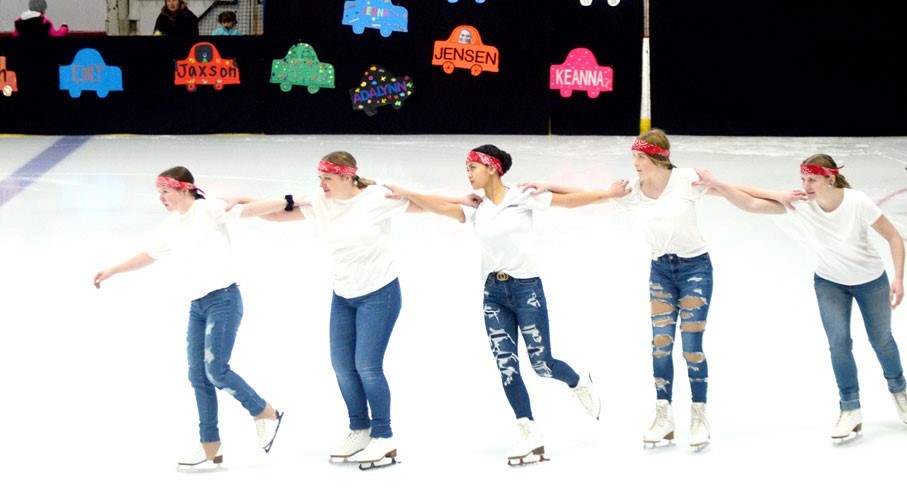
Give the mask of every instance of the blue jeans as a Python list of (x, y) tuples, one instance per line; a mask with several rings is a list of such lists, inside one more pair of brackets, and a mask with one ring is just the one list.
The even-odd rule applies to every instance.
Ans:
[(673, 254), (666, 254), (651, 262), (649, 287), (653, 337), (653, 368), (657, 398), (672, 401), (674, 374), (672, 354), (677, 324), (679, 317), (682, 340), (682, 347), (687, 366), (693, 402), (707, 402), (708, 366), (702, 345), (713, 286), (712, 267), (709, 255), (707, 253), (691, 258), (683, 258)]
[(890, 288), (887, 276), (884, 272), (878, 279), (859, 285), (842, 285), (814, 275), (814, 285), (822, 321), (828, 339), (833, 369), (839, 390), (841, 411), (860, 408), (859, 389), (856, 364), (852, 352), (852, 342), (850, 328), (852, 304), (854, 298), (860, 309), (870, 342), (881, 365), (890, 393), (904, 391), (906, 385), (898, 349), (891, 332), (891, 311), (889, 297)]
[(216, 389), (224, 390), (238, 400), (252, 416), (260, 415), (267, 403), (237, 374), (231, 370), (229, 362), (243, 313), (243, 304), (240, 290), (235, 283), (226, 288), (219, 289), (191, 302), (187, 336), (187, 350), (189, 369), (189, 379), (195, 393), (199, 416), (200, 442), (215, 442), (220, 441), (218, 427), (218, 410)]
[(546, 301), (541, 281), (539, 277), (522, 279), (507, 276), (503, 281), (496, 277), (497, 273), (492, 273), (487, 278), (484, 289), (484, 318), (490, 346), (497, 362), (506, 396), (517, 418), (533, 419), (528, 393), (520, 373), (517, 330), (522, 335), (534, 370), (539, 376), (560, 380), (572, 387), (579, 382), (579, 375), (565, 362), (555, 359), (552, 355), (549, 334), (549, 324)]
[[(390, 438), (392, 434), (390, 423), (390, 390), (383, 371), (383, 360), (393, 328), (401, 310), (402, 302), (399, 283), (396, 279), (384, 287), (364, 296), (347, 299), (334, 294), (331, 305), (330, 328), (331, 361), (341, 393), (346, 404), (350, 421), (349, 426), (351, 430), (371, 429), (371, 436), (377, 438)], [(371, 408), (371, 420), (368, 414)]]

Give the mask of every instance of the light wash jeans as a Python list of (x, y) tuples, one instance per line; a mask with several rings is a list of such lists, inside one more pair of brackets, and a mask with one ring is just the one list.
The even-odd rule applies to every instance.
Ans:
[(484, 290), (484, 315), (489, 344), (497, 362), (506, 396), (517, 418), (533, 419), (528, 393), (520, 373), (518, 350), (518, 332), (523, 336), (533, 369), (539, 376), (557, 379), (572, 387), (579, 383), (579, 375), (566, 363), (552, 357), (549, 333), (549, 323), (545, 296), (540, 277), (521, 279), (509, 277), (504, 281), (497, 280), (495, 272), (487, 277)]
[(713, 284), (712, 269), (709, 253), (690, 258), (683, 258), (673, 254), (666, 254), (651, 262), (650, 277), (650, 297), (653, 339), (653, 367), (657, 398), (672, 401), (674, 371), (672, 354), (678, 318), (682, 336), (682, 347), (687, 366), (693, 402), (707, 402), (708, 366), (703, 349), (703, 338), (709, 310)]
[(340, 390), (348, 410), (350, 430), (371, 429), (371, 436), (377, 438), (388, 438), (392, 436), (390, 413), (390, 391), (383, 369), (383, 360), (393, 328), (401, 310), (402, 302), (399, 280), (395, 279), (384, 287), (364, 296), (348, 299), (339, 296), (335, 293), (332, 300), (330, 322), (330, 339), (331, 359)]
[(220, 440), (218, 428), (218, 407), (215, 389), (220, 389), (232, 395), (253, 417), (264, 412), (266, 403), (243, 379), (230, 368), (229, 362), (243, 313), (243, 303), (239, 287), (234, 284), (229, 287), (213, 291), (203, 297), (191, 302), (187, 336), (187, 350), (189, 369), (189, 379), (195, 393), (199, 416), (200, 442), (216, 442)]
[(841, 285), (814, 274), (814, 286), (823, 325), (828, 339), (833, 369), (839, 390), (841, 411), (860, 409), (857, 369), (853, 355), (850, 325), (852, 304), (855, 299), (861, 312), (869, 339), (878, 359), (887, 382), (889, 391), (893, 393), (905, 390), (905, 379), (897, 345), (891, 333), (891, 311), (889, 297), (890, 287), (887, 275), (883, 272), (881, 276), (873, 281), (858, 285)]

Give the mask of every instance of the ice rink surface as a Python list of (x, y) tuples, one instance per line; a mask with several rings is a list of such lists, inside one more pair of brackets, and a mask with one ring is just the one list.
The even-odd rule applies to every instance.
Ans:
[[(704, 345), (710, 368), (709, 411), (713, 444), (696, 455), (686, 447), (690, 405), (685, 365), (675, 357), (676, 446), (646, 452), (640, 440), (654, 413), (647, 284), (649, 256), (641, 231), (625, 214), (605, 204), (572, 210), (552, 209), (536, 217), (554, 356), (593, 376), (604, 407), (599, 423), (588, 418), (563, 384), (534, 376), (521, 344), (523, 371), (550, 462), (525, 468), (509, 469), (503, 456), (517, 433), (484, 332), (477, 242), (470, 228), (431, 214), (409, 214), (394, 220), (393, 233), (404, 305), (384, 362), (392, 393), (392, 420), (402, 465), (371, 472), (327, 463), (329, 450), (348, 433), (346, 412), (330, 366), (327, 334), (332, 273), (326, 249), (313, 224), (240, 219), (231, 228), (246, 310), (231, 364), (262, 396), (287, 414), (270, 455), (257, 448), (254, 425), (239, 403), (220, 392), (220, 422), (227, 472), (190, 475), (175, 472), (176, 461), (198, 440), (195, 401), (186, 376), (185, 329), (188, 306), (166, 261), (110, 279), (97, 291), (90, 282), (95, 273), (143, 250), (166, 215), (153, 185), (159, 171), (185, 164), (209, 196), (300, 197), (317, 192), (316, 161), (331, 150), (348, 150), (359, 159), (361, 176), (448, 196), (469, 193), (463, 159), (470, 148), (491, 142), (512, 153), (515, 162), (506, 184), (536, 179), (597, 188), (634, 175), (627, 137), (435, 136), (98, 136), (79, 141), (66, 156), (54, 157), (53, 151), (68, 143), (59, 137), (0, 137), (0, 375), (4, 399), (0, 413), (0, 495), (396, 495), (762, 495), (769, 493), (828, 495), (895, 493), (902, 488), (907, 425), (901, 424), (856, 309), (853, 332), (862, 396), (864, 436), (845, 446), (833, 447), (828, 434), (838, 416), (837, 392), (812, 287), (813, 254), (789, 216), (759, 216), (741, 212), (717, 196), (702, 200), (699, 219), (715, 268), (714, 294)], [(831, 153), (852, 185), (874, 198), (902, 232), (907, 234), (907, 139), (901, 138), (765, 138), (672, 136), (672, 158), (678, 166), (708, 168), (723, 180), (773, 189), (798, 188), (800, 161), (815, 152)], [(907, 350), (907, 308), (896, 310), (892, 327), (902, 351)], [(892, 271), (887, 244), (875, 234), (873, 240)]]

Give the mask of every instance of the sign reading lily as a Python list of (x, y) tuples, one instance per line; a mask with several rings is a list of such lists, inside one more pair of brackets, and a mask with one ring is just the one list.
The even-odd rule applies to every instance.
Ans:
[(570, 97), (573, 91), (586, 91), (589, 98), (597, 98), (601, 92), (611, 92), (613, 88), (613, 68), (604, 66), (599, 66), (594, 55), (588, 48), (575, 48), (569, 52), (563, 64), (555, 64), (550, 67), (550, 88), (559, 90), (562, 97)]

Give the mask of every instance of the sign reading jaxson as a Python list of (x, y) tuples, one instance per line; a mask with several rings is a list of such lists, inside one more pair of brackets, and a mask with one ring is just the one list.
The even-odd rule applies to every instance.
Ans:
[(240, 84), (240, 73), (235, 61), (230, 59), (222, 59), (216, 48), (210, 43), (202, 42), (193, 45), (186, 59), (176, 62), (176, 68), (174, 76), (175, 85), (186, 85), (188, 91), (195, 91), (198, 85), (212, 85), (217, 90), (221, 90), (226, 84)]
[(479, 32), (475, 27), (467, 25), (456, 26), (447, 40), (435, 41), (432, 57), (432, 65), (440, 65), (445, 73), (450, 74), (457, 68), (469, 69), (472, 76), (479, 76), (483, 71), (494, 72), (499, 72), (499, 53), (497, 48), (483, 44)]
[(588, 48), (575, 48), (569, 52), (563, 64), (555, 64), (550, 67), (550, 89), (559, 89), (562, 97), (571, 97), (573, 90), (586, 91), (589, 98), (597, 98), (601, 92), (611, 92), (613, 88), (613, 71), (612, 67), (599, 66), (594, 55)]

